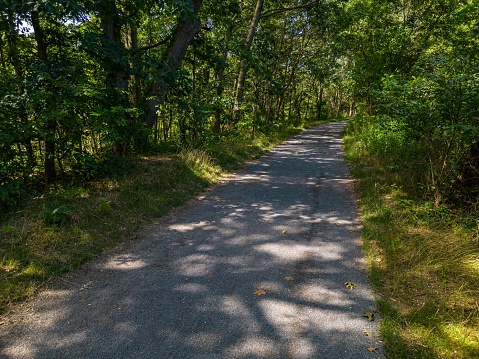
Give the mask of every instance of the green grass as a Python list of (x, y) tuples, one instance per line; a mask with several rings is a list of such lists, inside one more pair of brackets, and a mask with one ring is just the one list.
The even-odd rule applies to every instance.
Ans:
[(26, 205), (11, 212), (2, 214), (0, 218), (0, 314), (8, 311), (15, 304), (31, 296), (57, 276), (70, 271), (121, 241), (132, 237), (141, 227), (180, 205), (216, 182), (226, 172), (241, 167), (246, 161), (256, 158), (301, 129), (296, 127), (270, 136), (258, 135), (253, 139), (225, 138), (202, 149), (188, 149), (177, 154), (161, 155), (152, 155), (136, 158), (124, 159), (119, 162), (121, 169), (118, 174), (74, 186), (58, 185), (32, 200)]
[[(364, 220), (364, 248), (371, 271), (370, 278), (380, 297), (378, 304), (382, 315), (381, 330), (389, 358), (479, 358), (479, 224), (476, 213), (468, 213), (461, 209), (442, 206), (436, 207), (424, 193), (422, 185), (418, 185), (422, 175), (414, 161), (414, 145), (400, 147), (400, 139), (394, 149), (395, 153), (388, 154), (381, 145), (381, 137), (375, 136), (369, 139), (367, 133), (352, 123), (346, 136), (347, 159), (357, 180), (357, 188), (360, 198), (360, 205)], [(373, 143), (379, 150), (370, 147), (369, 143)]]

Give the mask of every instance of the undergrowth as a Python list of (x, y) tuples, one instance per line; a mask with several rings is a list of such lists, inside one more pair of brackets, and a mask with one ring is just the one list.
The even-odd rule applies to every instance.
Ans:
[(361, 125), (353, 120), (347, 130), (345, 138), (347, 158), (357, 182), (363, 221), (363, 234), (366, 252), (371, 270), (370, 277), (379, 295), (378, 305), (382, 315), (381, 332), (389, 358), (479, 358), (479, 220), (477, 213), (464, 209), (434, 204), (421, 182), (424, 168), (417, 160), (421, 148), (404, 137), (400, 129), (378, 134), (373, 126)]
[(247, 161), (258, 157), (273, 146), (301, 129), (297, 128), (283, 131), (270, 136), (258, 135), (253, 139), (224, 138), (220, 141), (198, 148), (185, 149), (175, 154), (153, 154), (146, 156), (122, 159), (113, 163), (120, 163), (122, 168), (118, 171), (109, 171), (109, 175), (91, 179), (82, 183), (59, 184), (46, 190), (23, 206), (17, 206), (14, 211), (0, 213), (0, 314), (7, 312), (14, 304), (31, 296), (57, 276), (70, 271), (122, 240), (132, 237), (142, 226), (163, 215), (171, 209), (180, 205), (214, 183), (227, 171), (239, 168)]

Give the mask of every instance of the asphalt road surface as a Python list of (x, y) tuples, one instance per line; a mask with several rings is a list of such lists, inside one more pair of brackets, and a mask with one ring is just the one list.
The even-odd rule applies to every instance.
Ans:
[[(341, 133), (346, 123), (340, 122), (311, 128), (291, 138), (206, 193), (162, 218), (139, 234), (136, 239), (127, 241), (42, 293), (9, 315), (0, 328), (0, 358), (183, 358), (291, 358), (298, 359), (321, 358), (384, 358), (384, 350), (378, 336), (378, 315), (364, 264), (360, 241), (361, 224), (358, 220), (349, 172), (343, 157)], [(376, 320), (369, 321), (364, 312), (375, 313)]]

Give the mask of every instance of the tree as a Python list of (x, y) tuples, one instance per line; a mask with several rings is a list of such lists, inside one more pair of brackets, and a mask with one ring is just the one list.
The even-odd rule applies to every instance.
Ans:
[(246, 59), (251, 48), (256, 31), (260, 18), (263, 6), (263, 0), (257, 0), (256, 6), (254, 11), (246, 40), (245, 46), (243, 51), (243, 55), (241, 60), (237, 83), (236, 93), (235, 112), (238, 113), (240, 107), (243, 101), (244, 97), (244, 86), (246, 77), (247, 65), (247, 61)]
[[(353, 67), (352, 77), (355, 84), (353, 96), (364, 103), (367, 114), (371, 116), (366, 130), (376, 134), (375, 138), (388, 138), (394, 146), (386, 144), (370, 149), (375, 152), (390, 153), (398, 163), (407, 158), (419, 169), (417, 182), (422, 183), (437, 207), (445, 202), (473, 201), (479, 190), (473, 182), (479, 178), (477, 145), (479, 138), (477, 122), (478, 112), (477, 74), (478, 68), (477, 38), (476, 34), (478, 7), (475, 1), (459, 2), (453, 0), (437, 2), (428, 1), (419, 3), (412, 1), (377, 3), (373, 1), (356, 1), (351, 3), (351, 18), (355, 18), (343, 34), (343, 39), (353, 49), (346, 52)], [(404, 157), (393, 156), (394, 151)]]
[(188, 2), (188, 6), (181, 10), (179, 18), (165, 54), (162, 59), (163, 72), (147, 93), (147, 99), (146, 104), (148, 109), (147, 120), (147, 125), (151, 128), (156, 123), (158, 106), (164, 103), (167, 93), (186, 54), (188, 47), (193, 39), (199, 32), (202, 26), (198, 16), (202, 0), (193, 0)]

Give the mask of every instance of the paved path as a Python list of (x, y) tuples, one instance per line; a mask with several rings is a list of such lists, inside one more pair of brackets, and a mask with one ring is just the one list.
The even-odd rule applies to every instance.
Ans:
[[(227, 358), (355, 358), (385, 358), (378, 338), (377, 320), (370, 322), (361, 314), (375, 310), (374, 297), (366, 277), (360, 244), (360, 230), (347, 167), (343, 160), (340, 134), (346, 123), (339, 122), (313, 128), (293, 137), (201, 197), (161, 218), (135, 239), (118, 247), (110, 254), (86, 266), (62, 284), (43, 293), (10, 316), (11, 322), (0, 326), (0, 358), (7, 358)], [(355, 283), (352, 290), (346, 287), (345, 282)], [(369, 352), (370, 347), (378, 347), (377, 352)]]

